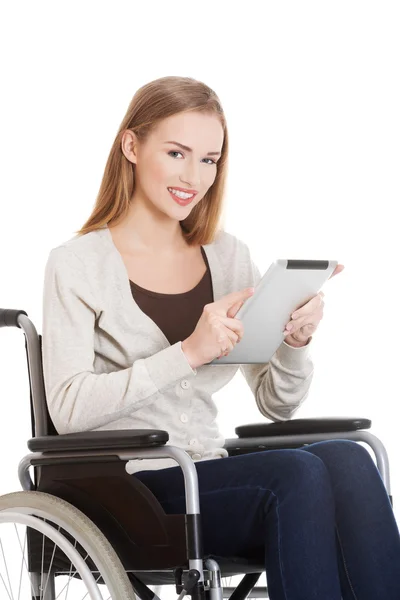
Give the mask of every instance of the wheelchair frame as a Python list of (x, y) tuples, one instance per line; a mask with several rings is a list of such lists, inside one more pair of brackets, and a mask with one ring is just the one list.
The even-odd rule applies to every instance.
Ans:
[[(32, 451), (19, 462), (18, 474), (22, 488), (27, 491), (36, 490), (36, 484), (30, 477), (29, 468), (52, 464), (83, 460), (89, 461), (107, 457), (126, 462), (132, 459), (173, 458), (181, 468), (184, 476), (186, 505), (185, 525), (188, 577), (182, 578), (183, 567), (174, 568), (176, 589), (181, 595), (185, 592), (194, 598), (203, 600), (206, 593), (211, 600), (221, 600), (223, 596), (221, 585), (221, 574), (218, 562), (210, 557), (204, 558), (202, 549), (198, 481), (196, 468), (190, 456), (183, 449), (165, 444), (168, 439), (167, 431), (143, 430), (85, 432), (74, 434), (50, 435), (52, 423), (47, 409), (44, 384), (41, 351), (41, 338), (24, 310), (0, 309), (0, 326), (14, 326), (24, 330), (30, 388), (33, 438), (27, 444)], [(313, 442), (334, 439), (344, 439), (363, 442), (369, 445), (373, 450), (377, 466), (391, 502), (389, 459), (385, 447), (379, 438), (365, 430), (372, 425), (368, 419), (333, 418), (317, 419), (295, 419), (295, 420), (238, 427), (235, 431), (239, 437), (226, 440), (225, 447), (230, 455), (257, 451), (274, 448), (300, 447)], [(250, 593), (264, 569), (258, 567), (256, 572), (247, 571), (237, 589), (230, 588), (232, 600), (242, 600)], [(150, 600), (157, 596), (139, 579), (143, 572), (139, 570), (132, 577), (133, 589), (144, 600)], [(244, 572), (240, 569), (230, 574), (240, 575)]]

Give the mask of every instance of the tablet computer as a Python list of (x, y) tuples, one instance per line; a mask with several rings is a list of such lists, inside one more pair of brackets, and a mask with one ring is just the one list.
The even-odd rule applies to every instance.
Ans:
[(318, 294), (324, 284), (332, 274), (339, 261), (331, 260), (300, 260), (278, 259), (272, 263), (255, 288), (254, 294), (248, 298), (235, 316), (243, 322), (244, 332), (242, 340), (236, 344), (228, 355), (214, 360), (206, 364), (213, 365), (259, 363), (267, 363), (285, 338), (284, 331), (286, 324), (291, 320), (291, 314)]

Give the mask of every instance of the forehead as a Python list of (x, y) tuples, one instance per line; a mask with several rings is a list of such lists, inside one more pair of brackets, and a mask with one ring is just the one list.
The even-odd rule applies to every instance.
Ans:
[(223, 140), (223, 127), (218, 117), (213, 114), (197, 112), (178, 113), (177, 114), (162, 120), (155, 129), (152, 136), (157, 141), (162, 142), (172, 140), (182, 143), (194, 149), (198, 148), (208, 151), (217, 151), (222, 148)]

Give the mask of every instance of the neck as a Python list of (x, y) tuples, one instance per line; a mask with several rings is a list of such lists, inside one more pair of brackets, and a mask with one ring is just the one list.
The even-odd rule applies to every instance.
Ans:
[(162, 251), (163, 255), (176, 253), (188, 248), (188, 245), (184, 238), (179, 221), (170, 218), (159, 211), (151, 210), (141, 202), (132, 200), (130, 204), (128, 212), (124, 219), (115, 226), (111, 226), (110, 229), (124, 247), (128, 253), (158, 254), (159, 256)]

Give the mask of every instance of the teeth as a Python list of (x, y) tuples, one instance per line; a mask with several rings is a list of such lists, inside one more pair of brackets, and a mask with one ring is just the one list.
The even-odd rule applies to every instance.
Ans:
[(183, 191), (176, 190), (172, 188), (168, 188), (170, 192), (171, 191), (175, 195), (183, 199), (188, 199), (192, 197), (193, 197), (194, 194), (190, 194), (182, 192)]

